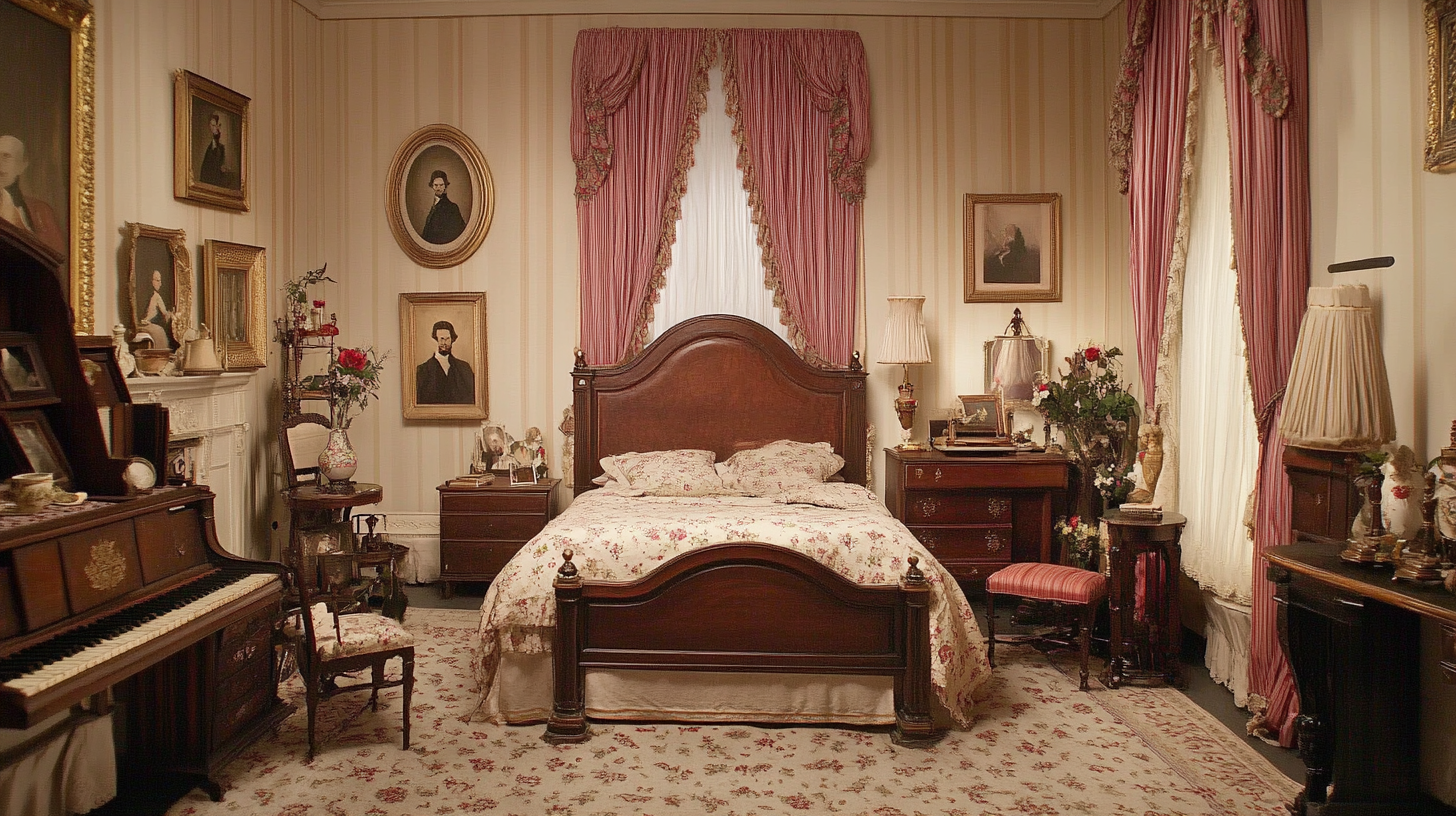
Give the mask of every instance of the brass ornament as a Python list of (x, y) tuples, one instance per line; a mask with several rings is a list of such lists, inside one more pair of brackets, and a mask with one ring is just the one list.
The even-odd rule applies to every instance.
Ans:
[(116, 541), (103, 540), (91, 546), (90, 557), (84, 569), (90, 588), (99, 591), (107, 591), (117, 586), (125, 579), (127, 572), (127, 564), (122, 554), (118, 551)]

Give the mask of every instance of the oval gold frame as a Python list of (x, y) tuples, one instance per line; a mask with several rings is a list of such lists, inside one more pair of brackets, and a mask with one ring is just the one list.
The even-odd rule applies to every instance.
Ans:
[[(493, 218), (494, 202), (494, 186), (489, 167), (482, 153), (465, 133), (450, 125), (432, 124), (415, 131), (400, 145), (391, 162), (386, 183), (386, 209), (391, 229), (399, 246), (412, 260), (425, 267), (440, 269), (461, 265), (476, 252), (487, 234)], [(462, 234), (442, 250), (435, 250), (420, 237), (409, 220), (405, 206), (405, 182), (410, 167), (422, 151), (434, 145), (442, 145), (454, 151), (464, 162), (471, 177), (473, 197), (483, 205), (474, 206)]]

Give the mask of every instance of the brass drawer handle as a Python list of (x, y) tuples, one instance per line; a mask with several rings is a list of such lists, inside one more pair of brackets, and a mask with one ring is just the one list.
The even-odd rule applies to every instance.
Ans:
[(939, 481), (943, 478), (943, 473), (940, 468), (936, 468), (934, 475), (934, 481)]
[(924, 469), (920, 467), (916, 467), (914, 471), (916, 479), (924, 479)]
[(987, 550), (991, 552), (998, 552), (1004, 547), (1004, 543), (998, 534), (994, 533), (986, 534), (985, 541)]
[(1324, 503), (1325, 497), (1323, 493), (1316, 493), (1313, 497), (1313, 502), (1316, 507), (1320, 506)]
[(1337, 597), (1333, 599), (1338, 603), (1347, 606), (1360, 609), (1364, 609), (1365, 605), (1363, 602), (1344, 598)]
[(926, 498), (918, 501), (916, 506), (922, 517), (929, 518), (934, 517), (938, 512), (940, 505), (936, 499), (932, 498)]
[(987, 509), (992, 519), (1000, 519), (1010, 507), (1010, 501), (1000, 498), (989, 498), (987, 501)]
[(919, 536), (921, 543), (929, 550), (934, 550), (938, 542), (938, 537), (933, 534), (922, 532)]
[(236, 650), (232, 656), (233, 663), (242, 663), (251, 659), (257, 652), (257, 643), (251, 643), (240, 649)]

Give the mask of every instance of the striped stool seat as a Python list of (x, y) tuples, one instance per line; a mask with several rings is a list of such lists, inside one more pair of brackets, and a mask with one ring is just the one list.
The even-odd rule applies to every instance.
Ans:
[(1081, 608), (1078, 623), (1080, 663), (1080, 689), (1086, 691), (1088, 687), (1090, 636), (1098, 606), (1108, 593), (1107, 578), (1100, 573), (1068, 566), (1031, 562), (1013, 564), (990, 575), (985, 584), (987, 603), (987, 653), (990, 664), (994, 667), (995, 629), (995, 600), (997, 595), (1005, 595)]

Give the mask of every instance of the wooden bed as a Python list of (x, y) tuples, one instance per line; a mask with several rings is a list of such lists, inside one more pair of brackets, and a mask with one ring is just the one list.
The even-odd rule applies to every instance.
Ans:
[[(899, 586), (858, 586), (798, 552), (753, 542), (729, 542), (683, 553), (640, 580), (624, 584), (582, 580), (568, 552), (554, 582), (557, 614), (553, 652), (554, 696), (545, 738), (553, 744), (587, 739), (584, 672), (591, 669), (882, 675), (893, 676), (896, 744), (918, 747), (934, 744), (944, 732), (932, 722), (928, 588), (914, 557)], [(712, 316), (689, 320), (670, 329), (635, 361), (618, 367), (587, 368), (580, 356), (573, 371), (576, 422), (575, 491), (592, 490), (602, 457), (621, 453), (690, 448), (713, 450), (721, 462), (737, 451), (780, 439), (830, 443), (846, 461), (843, 478), (864, 485), (867, 477), (865, 375), (857, 355), (848, 370), (822, 370), (805, 364), (789, 346), (762, 325), (736, 317)]]

